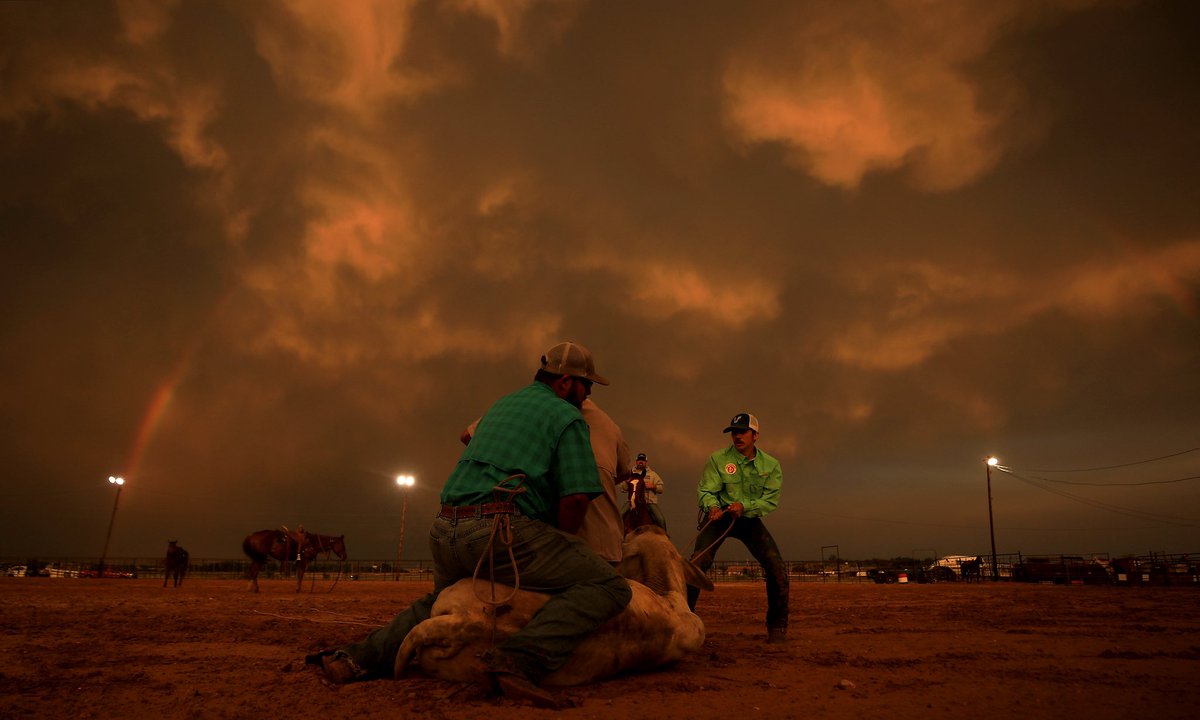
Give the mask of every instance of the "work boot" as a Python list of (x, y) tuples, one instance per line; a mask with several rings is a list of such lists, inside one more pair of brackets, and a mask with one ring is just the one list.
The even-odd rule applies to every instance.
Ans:
[(494, 694), (520, 701), (530, 702), (537, 707), (559, 709), (563, 706), (555, 697), (545, 690), (539, 687), (521, 673), (504, 670), (488, 670), (487, 675), (491, 690)]
[(489, 690), (495, 695), (500, 695), (516, 700), (529, 702), (538, 707), (558, 709), (563, 706), (554, 696), (536, 685), (510, 657), (498, 652), (489, 652), (485, 657), (485, 675)]
[(320, 668), (324, 657), (332, 655), (338, 651), (335, 649), (329, 649), (310, 654), (305, 656), (305, 665)]
[(787, 627), (774, 627), (772, 628), (768, 628), (767, 644), (785, 644), (787, 641)]
[(324, 677), (329, 683), (337, 685), (347, 684), (363, 678), (366, 674), (348, 655), (342, 652), (336, 652), (321, 657), (321, 665)]

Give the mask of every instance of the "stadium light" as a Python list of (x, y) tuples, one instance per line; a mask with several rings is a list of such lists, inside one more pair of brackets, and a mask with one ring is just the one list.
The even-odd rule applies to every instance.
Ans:
[(125, 482), (124, 478), (119, 476), (109, 476), (108, 481), (111, 484), (116, 486), (117, 490), (111, 515), (103, 552), (102, 553), (99, 564), (99, 576), (103, 578), (106, 558), (112, 533), (119, 502), (121, 491)]
[(405, 529), (405, 523), (409, 491), (415, 484), (415, 477), (411, 475), (403, 474), (395, 478), (396, 485), (401, 489), (403, 498), (402, 503), (402, 509), (400, 522), (399, 539), (396, 563), (394, 569), (394, 580), (399, 580), (399, 567), (403, 552)]

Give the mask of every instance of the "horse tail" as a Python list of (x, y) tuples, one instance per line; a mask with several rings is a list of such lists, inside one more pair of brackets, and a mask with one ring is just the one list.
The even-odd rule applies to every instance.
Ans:
[(266, 555), (257, 549), (252, 542), (254, 535), (250, 535), (244, 539), (242, 548), (245, 555), (249, 557), (253, 561), (259, 563), (265, 563), (268, 559)]

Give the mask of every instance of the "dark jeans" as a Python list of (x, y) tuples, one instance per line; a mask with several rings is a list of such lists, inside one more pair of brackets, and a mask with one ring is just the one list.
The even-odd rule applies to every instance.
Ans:
[[(621, 612), (633, 597), (628, 582), (576, 536), (563, 533), (540, 521), (514, 515), (511, 520), (512, 546), (522, 589), (545, 593), (553, 596), (522, 630), (501, 642), (495, 650), (499, 661), (514, 664), (535, 682), (563, 665), (576, 646), (601, 623)], [(451, 520), (439, 517), (430, 529), (430, 547), (434, 563), (434, 591), (413, 603), (385, 626), (373, 632), (363, 641), (339, 648), (372, 677), (392, 677), (396, 655), (404, 639), (417, 623), (429, 618), (439, 592), (461, 579), (472, 577), (479, 559), (485, 552), (492, 528), (492, 519)], [(515, 575), (505, 547), (498, 540), (493, 550), (495, 581), (512, 586)], [(479, 577), (488, 578), (486, 560)]]
[[(767, 628), (784, 628), (788, 627), (789, 597), (789, 582), (786, 564), (783, 560), (777, 545), (761, 518), (736, 517), (727, 513), (704, 529), (696, 540), (694, 553), (712, 545), (733, 522), (733, 527), (726, 536), (695, 562), (701, 570), (707, 572), (712, 565), (717, 552), (725, 540), (732, 537), (741, 541), (759, 563), (763, 570), (766, 579), (768, 604), (766, 623)], [(694, 613), (700, 590), (689, 585), (687, 589), (689, 606)]]

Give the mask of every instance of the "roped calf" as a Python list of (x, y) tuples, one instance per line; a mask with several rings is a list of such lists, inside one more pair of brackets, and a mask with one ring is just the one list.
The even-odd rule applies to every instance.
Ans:
[[(605, 623), (579, 645), (563, 667), (544, 678), (541, 685), (558, 687), (584, 684), (627, 671), (646, 671), (674, 662), (701, 647), (706, 637), (702, 620), (687, 608), (686, 583), (712, 591), (713, 585), (696, 566), (682, 558), (661, 527), (647, 524), (626, 535), (622, 560), (616, 569), (628, 580), (633, 593), (631, 603), (618, 615)], [(485, 676), (481, 657), (492, 645), (492, 614), (495, 618), (496, 643), (523, 627), (550, 597), (545, 594), (519, 589), (508, 602), (495, 610), (482, 600), (494, 591), (487, 581), (464, 579), (442, 591), (434, 605), (431, 618), (418, 624), (407, 636), (396, 657), (395, 676), (400, 679), (414, 661), (426, 674), (449, 681), (478, 682)], [(508, 598), (513, 589), (498, 585), (494, 595)]]

